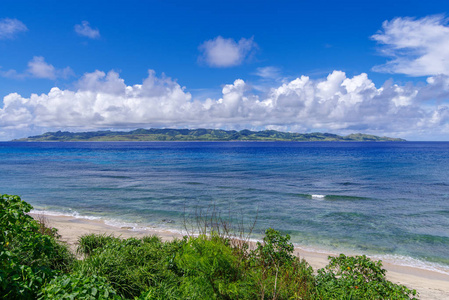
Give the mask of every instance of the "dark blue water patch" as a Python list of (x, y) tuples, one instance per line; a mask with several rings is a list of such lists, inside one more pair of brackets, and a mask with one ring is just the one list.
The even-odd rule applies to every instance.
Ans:
[(449, 182), (438, 182), (431, 184), (432, 185), (438, 186), (449, 187)]
[(371, 218), (371, 217), (362, 213), (352, 212), (331, 212), (323, 216), (323, 219), (329, 219), (346, 222), (349, 223), (361, 223), (366, 221)]
[(189, 185), (202, 185), (205, 183), (199, 182), (183, 182), (184, 184)]
[(286, 196), (296, 197), (303, 198), (310, 198), (313, 197), (309, 194), (295, 193), (286, 193)]
[(449, 210), (441, 210), (432, 212), (434, 214), (445, 216), (449, 217)]
[(222, 189), (233, 189), (236, 187), (230, 186), (217, 186), (217, 188)]

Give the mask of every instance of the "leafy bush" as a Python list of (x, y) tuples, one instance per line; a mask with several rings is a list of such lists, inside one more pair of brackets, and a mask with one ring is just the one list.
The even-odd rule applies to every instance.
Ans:
[(185, 296), (189, 296), (195, 299), (215, 299), (219, 298), (232, 299), (242, 298), (244, 294), (242, 290), (244, 287), (242, 280), (242, 269), (238, 268), (237, 259), (233, 254), (232, 249), (227, 245), (225, 240), (214, 234), (210, 237), (203, 235), (196, 238), (190, 238), (187, 243), (183, 246), (181, 254), (177, 257), (176, 262), (184, 274), (180, 288)]
[(287, 234), (286, 236), (282, 236), (280, 232), (271, 228), (270, 228), (265, 231), (265, 236), (263, 239), (263, 243), (257, 242), (257, 247), (255, 251), (253, 251), (253, 256), (257, 259), (259, 263), (265, 267), (275, 267), (277, 268), (281, 265), (291, 263), (295, 258), (293, 254), (294, 247), (292, 243), (290, 243), (290, 236)]
[(105, 278), (94, 275), (90, 276), (87, 276), (77, 273), (59, 276), (55, 278), (41, 290), (39, 299), (80, 299), (100, 299), (98, 300), (107, 299), (121, 299)]
[[(114, 238), (107, 239), (107, 242), (100, 248), (96, 248), (91, 254), (78, 264), (77, 269), (79, 272), (88, 276), (97, 275), (105, 277), (115, 290), (122, 296), (128, 298), (138, 297), (152, 287), (157, 286), (162, 282), (167, 282), (176, 281), (175, 285), (179, 282), (174, 272), (176, 268), (174, 264), (174, 256), (181, 247), (182, 241), (176, 241), (162, 243), (159, 238), (149, 237), (141, 239), (132, 238), (123, 240)], [(99, 243), (104, 240), (104, 236), (98, 235), (91, 235), (89, 238), (93, 244)], [(97, 242), (94, 241), (98, 238)]]
[(56, 275), (57, 271), (68, 271), (75, 259), (66, 246), (58, 242), (55, 237), (57, 232), (51, 229), (49, 234), (41, 234), (42, 226), (30, 216), (26, 214), (32, 209), (31, 205), (23, 201), (18, 196), (4, 195), (0, 195), (0, 294), (6, 299), (34, 299), (41, 286), (46, 282)]
[(262, 243), (257, 242), (257, 248), (251, 252), (250, 256), (251, 272), (253, 279), (257, 284), (256, 292), (259, 298), (278, 299), (302, 299), (307, 297), (311, 290), (313, 290), (314, 281), (312, 268), (304, 261), (293, 255), (294, 246), (290, 242), (290, 237), (288, 234), (284, 236), (278, 231), (270, 228), (265, 231), (265, 236)]
[[(173, 299), (171, 300), (177, 299), (182, 300), (180, 299), (185, 299), (182, 294), (179, 288), (179, 282), (175, 281), (162, 281), (157, 283), (153, 286), (151, 286), (136, 299), (141, 300), (162, 300)], [(186, 299), (194, 299), (193, 297), (189, 297)]]
[(268, 229), (262, 244), (258, 242), (256, 250), (248, 251), (248, 245), (232, 243), (229, 239), (223, 238), (214, 233), (210, 236), (191, 237), (182, 249), (181, 255), (177, 257), (176, 263), (183, 272), (182, 282), (180, 288), (184, 298), (201, 299), (306, 299), (307, 294), (314, 289), (314, 279), (312, 273), (312, 269), (305, 261), (293, 256), (293, 246), (289, 241), (290, 237), (281, 235), (279, 231)]
[(88, 256), (92, 254), (93, 253), (95, 249), (100, 249), (104, 250), (103, 248), (110, 244), (114, 242), (118, 242), (121, 240), (111, 235), (101, 234), (88, 234), (81, 236), (78, 240), (77, 254), (83, 254)]
[(337, 299), (408, 299), (416, 295), (416, 291), (409, 289), (402, 285), (398, 285), (386, 280), (385, 276), (386, 270), (382, 268), (382, 263), (379, 261), (373, 261), (365, 256), (346, 256), (342, 254), (338, 257), (329, 257), (330, 263), (324, 268), (318, 270), (318, 274), (316, 278), (317, 286), (317, 295), (323, 299), (328, 299), (332, 298)]

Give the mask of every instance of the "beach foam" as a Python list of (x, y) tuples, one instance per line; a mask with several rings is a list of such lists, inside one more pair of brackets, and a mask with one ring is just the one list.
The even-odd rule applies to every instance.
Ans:
[(153, 226), (148, 224), (140, 224), (133, 222), (128, 222), (118, 219), (84, 215), (79, 214), (77, 211), (64, 212), (47, 210), (37, 209), (30, 210), (30, 214), (35, 215), (39, 215), (53, 217), (71, 217), (82, 220), (93, 221), (99, 221), (105, 224), (105, 225), (119, 229), (126, 229), (129, 231), (138, 232), (142, 232), (146, 231), (150, 232), (157, 231), (162, 231), (176, 235), (184, 235), (187, 233), (183, 230), (177, 229), (171, 227), (165, 226), (162, 223), (157, 226)]
[(385, 254), (386, 255), (371, 255), (370, 258), (377, 260), (382, 260), (383, 262), (390, 263), (396, 265), (407, 267), (415, 268), (430, 271), (437, 272), (442, 274), (449, 275), (449, 266), (441, 265), (441, 264), (424, 261), (410, 257), (406, 256)]
[(64, 212), (54, 211), (35, 209), (34, 209), (30, 211), (31, 214), (49, 216), (60, 216), (73, 217), (79, 219), (95, 220), (99, 220), (102, 218), (100, 217), (81, 215), (76, 211)]

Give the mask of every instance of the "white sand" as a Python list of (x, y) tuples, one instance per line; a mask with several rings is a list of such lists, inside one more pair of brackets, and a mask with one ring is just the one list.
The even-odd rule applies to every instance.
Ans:
[[(174, 238), (181, 238), (181, 235), (165, 230), (130, 230), (130, 228), (119, 228), (107, 225), (103, 221), (82, 219), (73, 217), (63, 216), (56, 216), (46, 215), (45, 217), (49, 226), (57, 228), (61, 236), (61, 240), (67, 242), (72, 249), (76, 249), (78, 237), (83, 235), (93, 233), (104, 234), (111, 234), (125, 238), (132, 237), (139, 237), (156, 234), (164, 240), (170, 240)], [(420, 295), (420, 299), (429, 299), (436, 300), (449, 299), (449, 275), (444, 274), (434, 271), (426, 270), (418, 268), (402, 266), (390, 263), (383, 262), (383, 266), (387, 271), (387, 278), (393, 282), (398, 283), (417, 290)], [(328, 254), (308, 251), (299, 248), (295, 248), (295, 254), (304, 259), (316, 270), (325, 266), (328, 262)]]

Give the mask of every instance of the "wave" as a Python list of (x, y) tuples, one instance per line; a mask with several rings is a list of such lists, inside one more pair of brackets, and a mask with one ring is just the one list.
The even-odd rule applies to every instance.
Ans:
[(101, 221), (106, 225), (120, 229), (127, 229), (131, 231), (156, 231), (161, 230), (170, 232), (182, 235), (186, 233), (182, 230), (173, 228), (173, 222), (169, 219), (165, 219), (158, 223), (156, 227), (149, 224), (140, 224), (133, 222), (127, 222), (123, 220), (109, 217), (103, 217), (84, 215), (79, 214), (77, 211), (71, 211), (67, 212), (55, 211), (38, 209), (34, 209), (30, 211), (31, 214), (47, 216), (64, 217), (72, 217), (78, 219), (93, 221)]
[(42, 215), (65, 217), (73, 217), (79, 219), (95, 220), (99, 220), (102, 218), (100, 217), (81, 215), (76, 211), (64, 212), (54, 211), (35, 209), (34, 209), (30, 211), (31, 214)]
[(381, 255), (370, 255), (371, 258), (377, 260), (382, 260), (383, 262), (401, 266), (408, 267), (437, 272), (442, 274), (449, 275), (449, 266), (437, 263), (425, 261), (407, 256), (398, 255), (394, 254), (383, 254)]
[(356, 196), (346, 195), (326, 195), (326, 199), (329, 200), (368, 200), (371, 198), (365, 197)]
[[(447, 275), (449, 275), (449, 266), (433, 262), (425, 261), (407, 256), (400, 255), (394, 254), (367, 254), (368, 257), (374, 260), (380, 260), (384, 263), (395, 265), (403, 267), (408, 267), (427, 271), (431, 271)], [(330, 256), (337, 256), (341, 253), (345, 253), (348, 255), (362, 255), (353, 250), (345, 250), (339, 251), (335, 250), (328, 250), (311, 246), (307, 246), (301, 245), (295, 243), (294, 245), (295, 249), (297, 249), (308, 252), (323, 254)]]
[(295, 194), (299, 196), (303, 196), (310, 198), (320, 200), (367, 200), (371, 198), (357, 196), (347, 195), (335, 195), (329, 194), (331, 195), (317, 194)]

